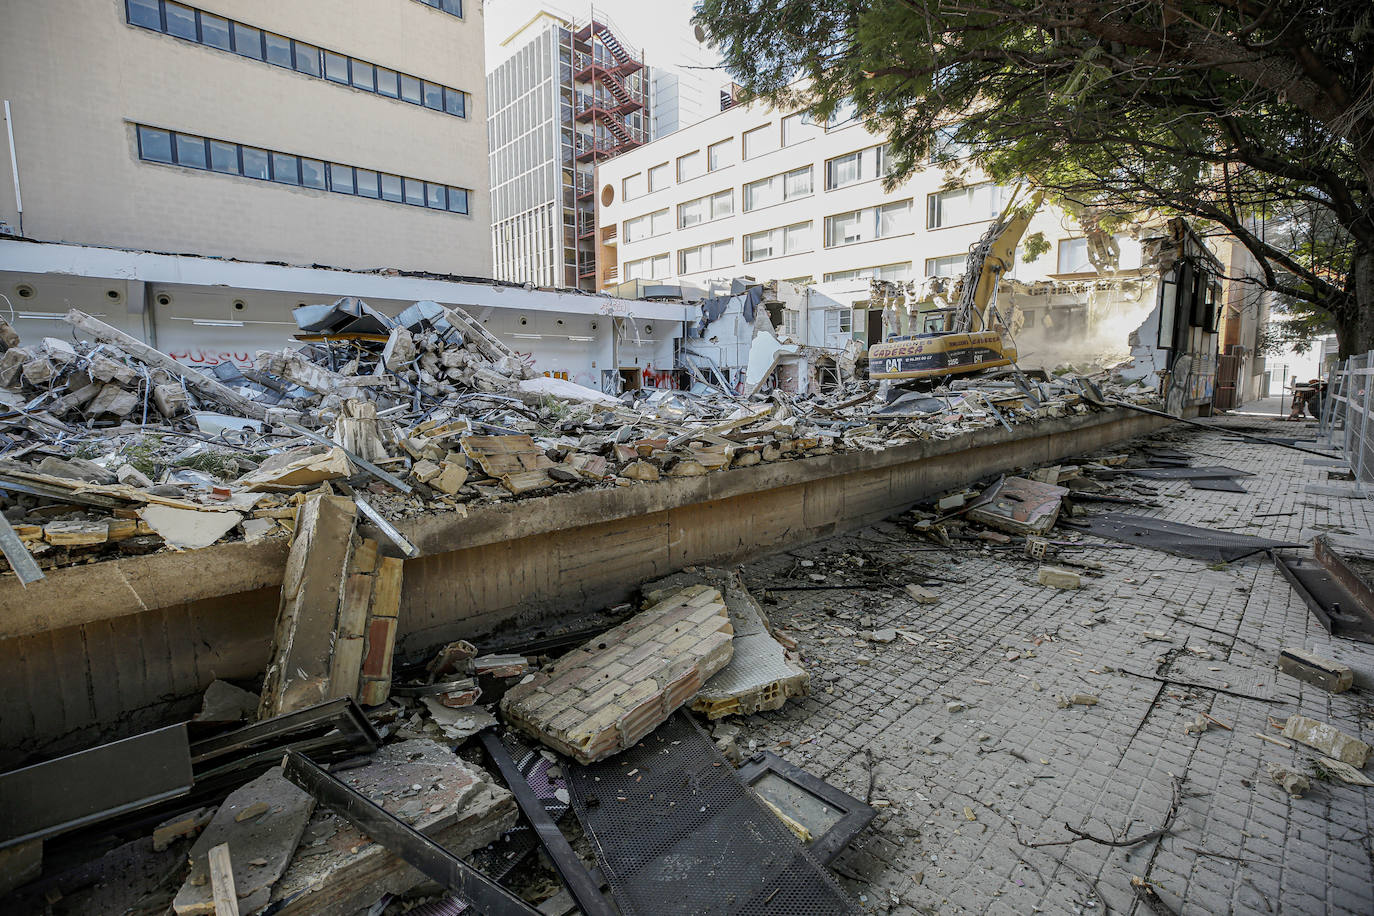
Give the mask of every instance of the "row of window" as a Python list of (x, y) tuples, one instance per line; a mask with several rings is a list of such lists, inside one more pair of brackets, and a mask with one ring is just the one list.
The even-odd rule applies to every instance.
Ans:
[(169, 0), (125, 0), (128, 21), (132, 24), (311, 76), (460, 117), (466, 117), (467, 93), (270, 32)]
[(465, 189), (236, 143), (137, 125), (138, 158), (146, 161), (180, 166), (354, 196), (382, 200), (462, 214), (469, 213), (469, 191)]
[(426, 5), (459, 18), (463, 16), (462, 0), (417, 0)]
[[(808, 114), (801, 112), (783, 117), (776, 125), (771, 123), (746, 131), (741, 135), (740, 154), (745, 161), (803, 141), (819, 132), (849, 125), (855, 121), (853, 105), (838, 112), (825, 126), (818, 125)], [(677, 182), (683, 182), (734, 164), (735, 160), (734, 138), (728, 138), (709, 145), (704, 149), (684, 153), (675, 160)], [(667, 187), (671, 180), (670, 167), (673, 163), (665, 162), (622, 179), (622, 200), (630, 200)]]

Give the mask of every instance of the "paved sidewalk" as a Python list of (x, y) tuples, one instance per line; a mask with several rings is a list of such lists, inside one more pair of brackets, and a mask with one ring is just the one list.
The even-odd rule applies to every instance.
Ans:
[[(748, 565), (744, 575), (756, 595), (787, 585), (840, 584), (887, 562), (890, 588), (772, 591), (772, 624), (799, 642), (813, 676), (813, 694), (776, 712), (746, 718), (740, 743), (774, 751), (862, 798), (872, 774), (880, 866), (870, 881), (850, 884), (871, 911), (901, 913), (1148, 913), (1131, 893), (1131, 875), (1154, 882), (1164, 902), (1178, 913), (1374, 913), (1373, 789), (1315, 779), (1307, 796), (1292, 800), (1265, 772), (1267, 762), (1282, 762), (1310, 775), (1315, 752), (1278, 747), (1254, 736), (1297, 711), (1374, 743), (1374, 711), (1368, 687), (1336, 696), (1277, 672), (1274, 658), (1281, 647), (1305, 647), (1374, 676), (1374, 646), (1330, 638), (1263, 554), (1222, 567), (1142, 548), (1077, 550), (1067, 555), (1103, 564), (1076, 592), (1037, 586), (1036, 563), (1003, 550), (943, 551), (890, 522)], [(1162, 509), (1122, 508), (1182, 522), (1304, 542), (1323, 531), (1371, 533), (1370, 501), (1305, 495), (1303, 485), (1326, 481), (1330, 468), (1307, 465), (1301, 452), (1236, 441), (1221, 433), (1178, 426), (1149, 440), (1195, 454), (1199, 464), (1224, 464), (1253, 472), (1245, 494), (1192, 490), (1186, 481), (1135, 481)], [(1164, 837), (1120, 848), (1085, 841), (1035, 848), (1033, 844), (1074, 839), (1065, 824), (1100, 837), (1137, 837), (1169, 819)], [(900, 589), (924, 574), (963, 581), (934, 587), (939, 603), (918, 605)], [(860, 632), (896, 625), (921, 634), (925, 643), (866, 641)], [(1233, 417), (1220, 422), (1263, 427), (1273, 435), (1301, 436), (1310, 426)], [(1201, 711), (1230, 726), (1191, 736), (1183, 730)], [(1055, 697), (1091, 694), (1098, 704), (1059, 708)], [(1176, 778), (1182, 783), (1176, 814), (1169, 820)], [(1189, 688), (1145, 676), (1221, 688)]]

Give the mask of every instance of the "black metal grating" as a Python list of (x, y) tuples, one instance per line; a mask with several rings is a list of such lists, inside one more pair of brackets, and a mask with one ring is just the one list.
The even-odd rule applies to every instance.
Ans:
[(744, 784), (695, 723), (680, 711), (642, 742), (609, 760), (588, 767), (570, 766), (568, 784), (573, 808), (592, 842), (617, 905), (625, 916), (672, 916), (676, 914), (736, 914), (740, 916), (822, 916), (859, 912), (833, 876), (801, 846), (800, 841)]

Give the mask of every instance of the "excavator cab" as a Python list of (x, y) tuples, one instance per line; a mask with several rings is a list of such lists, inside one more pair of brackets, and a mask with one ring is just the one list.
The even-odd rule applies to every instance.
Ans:
[(914, 336), (923, 337), (949, 333), (953, 330), (956, 312), (956, 308), (940, 308), (921, 313), (921, 331)]

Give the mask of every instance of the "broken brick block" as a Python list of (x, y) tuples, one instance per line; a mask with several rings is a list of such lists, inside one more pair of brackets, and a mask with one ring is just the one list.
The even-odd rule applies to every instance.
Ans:
[(555, 750), (586, 764), (606, 758), (639, 741), (694, 695), (706, 680), (724, 667), (733, 655), (733, 629), (720, 590), (699, 585), (671, 593), (652, 607), (596, 638), (505, 693), (501, 705), (506, 721)]
[(1280, 652), (1278, 663), (1279, 671), (1334, 693), (1339, 693), (1349, 689), (1353, 684), (1354, 673), (1352, 669), (1348, 666), (1299, 649), (1285, 649)]
[(1037, 581), (1039, 585), (1061, 589), (1077, 589), (1081, 587), (1081, 576), (1077, 573), (1062, 567), (1042, 566), (1037, 570)]

